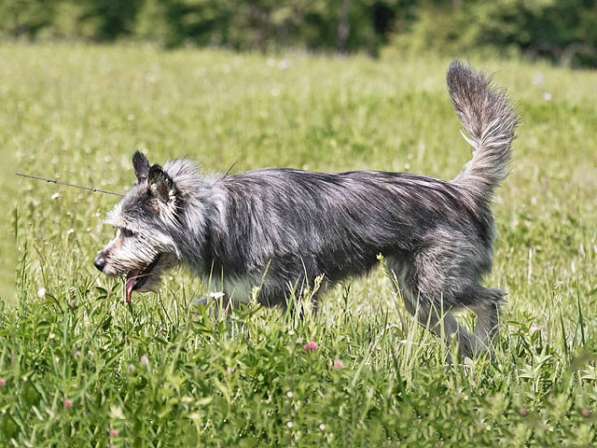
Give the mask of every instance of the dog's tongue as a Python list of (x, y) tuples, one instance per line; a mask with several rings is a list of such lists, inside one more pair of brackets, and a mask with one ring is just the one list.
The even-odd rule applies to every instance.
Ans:
[(132, 300), (132, 295), (134, 288), (137, 283), (137, 276), (135, 273), (131, 273), (127, 276), (126, 281), (126, 300), (127, 304), (131, 304)]

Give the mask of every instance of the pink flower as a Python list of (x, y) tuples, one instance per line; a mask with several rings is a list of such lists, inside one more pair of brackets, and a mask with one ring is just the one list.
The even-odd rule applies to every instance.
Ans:
[(63, 405), (64, 409), (69, 410), (73, 408), (73, 401), (69, 399), (65, 399), (63, 403)]
[(317, 342), (313, 341), (311, 341), (306, 344), (303, 347), (306, 352), (314, 352), (318, 350), (318, 346)]
[(111, 438), (115, 438), (119, 436), (119, 430), (115, 429), (111, 429), (110, 432), (110, 436)]
[(333, 368), (337, 370), (343, 369), (345, 366), (342, 360), (338, 359), (336, 359), (333, 364)]
[(4, 388), (5, 387), (7, 382), (5, 378), (0, 377), (0, 389)]

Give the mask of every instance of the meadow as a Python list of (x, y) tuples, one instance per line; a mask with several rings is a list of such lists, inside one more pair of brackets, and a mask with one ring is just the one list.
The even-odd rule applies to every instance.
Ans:
[[(238, 308), (227, 319), (214, 317), (211, 309), (191, 303), (206, 292), (206, 286), (183, 271), (170, 274), (159, 293), (135, 296), (131, 308), (123, 303), (123, 282), (106, 278), (93, 269), (93, 257), (114, 232), (102, 222), (117, 198), (12, 177), (14, 169), (123, 193), (134, 181), (130, 158), (135, 148), (145, 150), (153, 163), (185, 156), (196, 160), (205, 172), (239, 172), (259, 167), (293, 167), (322, 171), (372, 169), (415, 172), (450, 180), (471, 157), (444, 87), (449, 59), (426, 57), (405, 59), (392, 53), (376, 61), (364, 57), (338, 58), (291, 53), (272, 56), (186, 49), (167, 52), (144, 46), (27, 45), (3, 44), (0, 48), (0, 134), (3, 156), (11, 152), (17, 161), (3, 164), (5, 182), (0, 197), (17, 238), (16, 293), (4, 292), (0, 308), (0, 446), (153, 446), (370, 446), (593, 446), (597, 441), (597, 72), (565, 70), (518, 60), (471, 59), (475, 67), (494, 73), (496, 82), (509, 90), (521, 117), (511, 174), (499, 191), (494, 205), (498, 230), (494, 271), (485, 284), (510, 292), (494, 356), (445, 364), (445, 344), (412, 322), (382, 269), (339, 286), (324, 297), (321, 313), (301, 319), (252, 304)], [(10, 276), (2, 276), (2, 291), (10, 291)]]

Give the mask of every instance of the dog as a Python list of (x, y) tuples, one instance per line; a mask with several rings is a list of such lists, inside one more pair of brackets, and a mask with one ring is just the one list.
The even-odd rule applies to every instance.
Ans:
[[(505, 291), (482, 286), (483, 277), (491, 271), (495, 235), (494, 221), (490, 207), (495, 190), (507, 175), (517, 123), (517, 116), (505, 93), (493, 86), (489, 77), (458, 61), (454, 61), (447, 72), (447, 85), (452, 102), (465, 131), (463, 135), (473, 149), (472, 159), (455, 179), (449, 182), (411, 174), (374, 171), (355, 171), (332, 174), (289, 169), (264, 169), (237, 175), (204, 175), (190, 160), (174, 160), (163, 166), (150, 163), (144, 154), (136, 152), (132, 159), (137, 182), (108, 216), (107, 222), (117, 229), (116, 236), (96, 257), (95, 266), (106, 275), (126, 277), (126, 297), (130, 304), (132, 293), (154, 290), (159, 284), (162, 272), (179, 265), (187, 265), (196, 276), (220, 279), (224, 295), (231, 303), (246, 302), (258, 286), (258, 300), (262, 305), (286, 307), (292, 293), (298, 297), (317, 282), (319, 287), (313, 298), (315, 304), (323, 291), (346, 278), (366, 274), (383, 258), (410, 313), (434, 333), (456, 338), (462, 355), (472, 356), (489, 348), (498, 331), (500, 309), (505, 300)], [(454, 311), (471, 309), (478, 315), (475, 331), (471, 334), (456, 321)]]

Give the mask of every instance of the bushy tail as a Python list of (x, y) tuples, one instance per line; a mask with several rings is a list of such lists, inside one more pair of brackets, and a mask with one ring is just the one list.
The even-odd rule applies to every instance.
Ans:
[(509, 102), (505, 93), (493, 87), (490, 78), (482, 73), (476, 72), (466, 65), (458, 61), (454, 61), (450, 65), (447, 76), (447, 84), (452, 101), (464, 128), (464, 138), (473, 146), (473, 158), (453, 182), (472, 193), (481, 200), (490, 200), (496, 187), (506, 178), (511, 157), (511, 145), (515, 135), (515, 130), (518, 122), (517, 116)]

